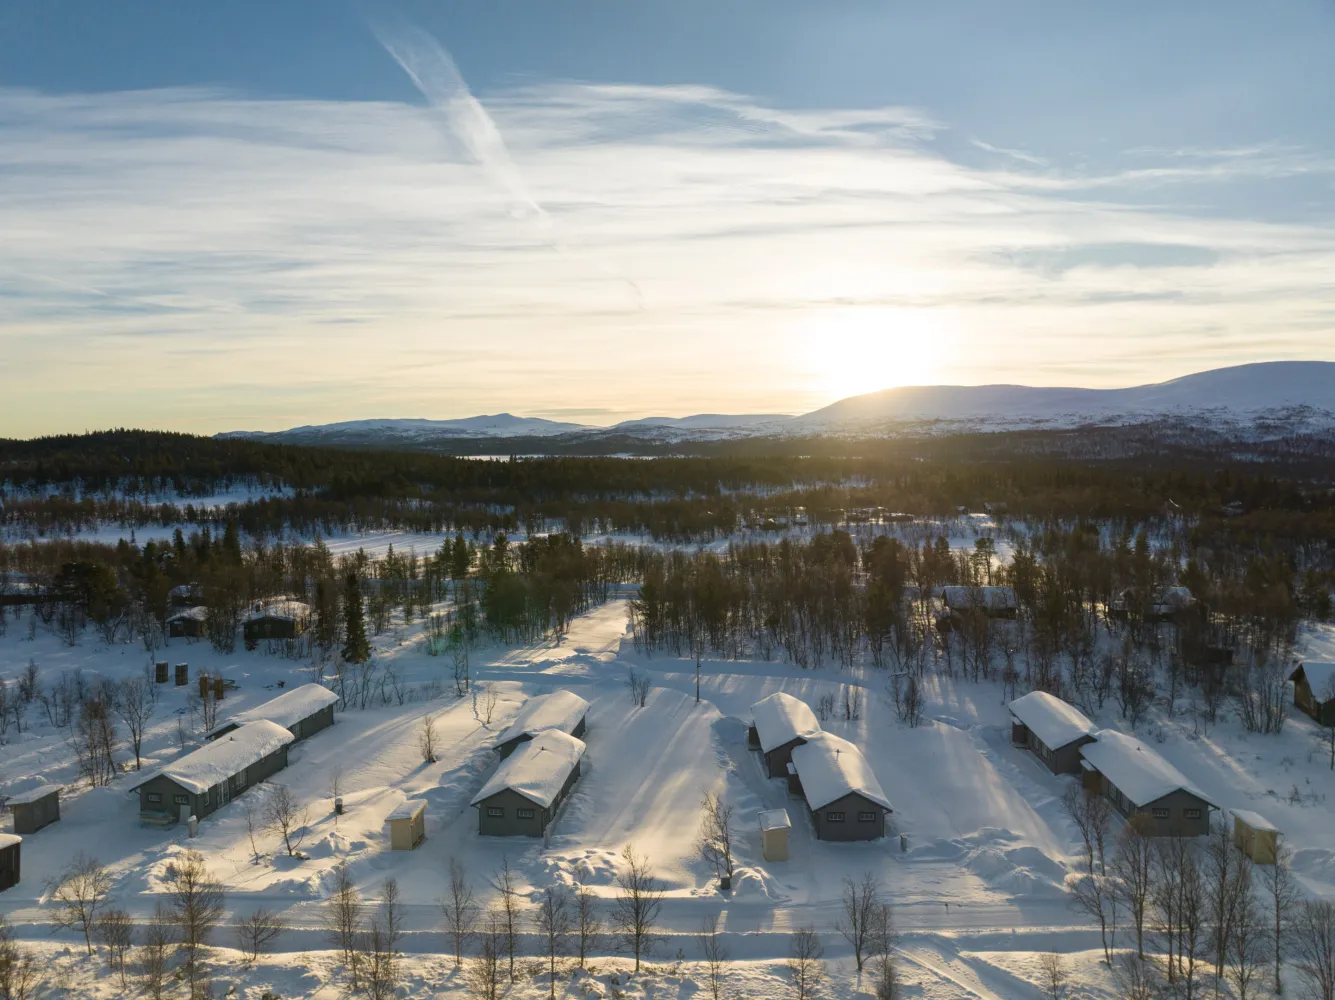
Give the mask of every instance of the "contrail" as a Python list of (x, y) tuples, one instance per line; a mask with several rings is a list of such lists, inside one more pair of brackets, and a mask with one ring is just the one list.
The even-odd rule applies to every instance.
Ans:
[(469, 90), (452, 57), (431, 35), (413, 25), (394, 30), (379, 24), (373, 29), (382, 45), (408, 75), (430, 104), (442, 113), (451, 132), (458, 137), (475, 161), (503, 186), (520, 212), (548, 221), (548, 215), (528, 189), (508, 150), (503, 137), (493, 118)]
[[(508, 194), (514, 214), (535, 220), (546, 232), (548, 242), (556, 252), (567, 253), (567, 247), (557, 239), (553, 219), (533, 195), (511, 155), (500, 130), (487, 110), (470, 91), (450, 53), (429, 33), (413, 25), (392, 26), (381, 22), (372, 24), (372, 30), (389, 55), (398, 63), (432, 107), (440, 113), (449, 132), (459, 139), (470, 155)], [(610, 276), (626, 283), (635, 295), (638, 307), (644, 308), (643, 293), (635, 282), (606, 265), (601, 268)]]

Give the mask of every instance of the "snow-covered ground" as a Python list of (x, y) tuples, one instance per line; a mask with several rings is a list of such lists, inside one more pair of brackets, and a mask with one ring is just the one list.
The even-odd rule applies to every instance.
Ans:
[[(43, 884), (82, 850), (112, 866), (115, 901), (139, 917), (151, 913), (167, 863), (187, 846), (202, 851), (225, 886), (229, 913), (276, 908), (292, 927), (253, 969), (219, 948), (216, 980), (256, 999), (269, 987), (285, 998), (339, 996), (335, 961), (319, 925), (333, 867), (345, 860), (367, 896), (393, 876), (407, 903), (408, 997), (451, 995), (464, 989), (447, 960), (439, 907), (451, 856), (463, 864), (485, 901), (495, 896), (488, 877), (507, 859), (528, 894), (587, 870), (597, 892), (611, 901), (617, 856), (626, 845), (647, 856), (668, 890), (654, 972), (636, 983), (632, 996), (690, 996), (698, 952), (693, 937), (703, 916), (718, 913), (737, 965), (731, 979), (746, 997), (780, 997), (788, 988), (783, 963), (790, 929), (812, 924), (823, 936), (832, 997), (859, 996), (850, 951), (834, 930), (842, 879), (870, 870), (883, 880), (903, 937), (904, 971), (914, 998), (1038, 998), (1038, 952), (1067, 954), (1080, 998), (1116, 995), (1097, 961), (1097, 932), (1071, 908), (1062, 886), (1078, 848), (1059, 798), (1069, 783), (1011, 745), (1000, 687), (934, 679), (925, 724), (912, 730), (896, 722), (879, 673), (801, 670), (781, 663), (704, 662), (698, 705), (693, 662), (638, 655), (629, 643), (625, 602), (613, 601), (577, 619), (561, 641), (474, 651), (474, 697), (454, 698), (447, 659), (427, 656), (410, 626), (376, 639), (378, 660), (399, 670), (411, 691), (439, 680), (444, 696), (338, 713), (336, 726), (292, 747), (289, 767), (273, 777), (311, 808), (300, 860), (285, 857), (275, 834), (259, 835), (260, 864), (252, 860), (244, 807), (263, 802), (270, 789), (254, 788), (201, 823), (198, 836), (140, 826), (129, 774), (93, 791), (78, 782), (67, 741), (31, 706), (22, 732), (0, 748), (0, 795), (45, 782), (65, 785), (61, 821), (23, 840), (23, 882), (0, 895), (0, 909), (80, 997), (111, 997), (123, 992), (101, 960), (82, 958), (75, 937), (52, 933)], [(1190, 720), (1155, 717), (1139, 733), (1221, 806), (1258, 810), (1283, 830), (1303, 884), (1313, 894), (1335, 897), (1335, 806), (1327, 798), (1335, 777), (1317, 752), (1311, 723), (1295, 712), (1280, 737), (1247, 736), (1230, 720), (1198, 736)], [(894, 808), (891, 836), (865, 845), (817, 842), (801, 807), (744, 746), (750, 704), (781, 689), (815, 705), (821, 693), (841, 694), (844, 684), (862, 690), (860, 718), (822, 723), (864, 750)], [(555, 821), (550, 842), (479, 837), (471, 799), (497, 765), (489, 747), (532, 695), (567, 688), (590, 701), (583, 775)], [(0, 676), (14, 680), (32, 657), (48, 685), (64, 670), (121, 677), (141, 670), (149, 658), (139, 646), (100, 647), (91, 633), (75, 648), (41, 632), (33, 642), (12, 622), (0, 645)], [(175, 640), (158, 658), (220, 673), (237, 685), (222, 704), (223, 714), (252, 707), (311, 677), (309, 665), (259, 651), (220, 655), (206, 644)], [(735, 808), (741, 835), (740, 870), (730, 894), (721, 894), (695, 851), (701, 796), (719, 790)], [(146, 768), (179, 756), (178, 720), (187, 719), (187, 689), (168, 685), (145, 744)], [(384, 817), (405, 798), (426, 799), (427, 840), (412, 853), (390, 851)], [(757, 812), (786, 806), (794, 818), (788, 863), (761, 861)], [(566, 996), (606, 995), (606, 973), (629, 965), (600, 948), (601, 984), (570, 982)], [(644, 709), (633, 706), (625, 684), (629, 668), (649, 672), (654, 684)], [(437, 762), (423, 764), (416, 738), (425, 714), (436, 715)], [(347, 812), (335, 818), (330, 788), (338, 773)], [(546, 995), (546, 985), (528, 981), (513, 996)], [(1111, 704), (1095, 721), (1118, 727)], [(221, 928), (213, 943), (230, 948), (233, 937)]]

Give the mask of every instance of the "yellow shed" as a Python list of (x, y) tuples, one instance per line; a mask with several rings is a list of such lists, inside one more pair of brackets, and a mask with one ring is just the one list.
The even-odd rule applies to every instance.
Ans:
[(764, 810), (759, 813), (762, 842), (762, 855), (765, 861), (784, 862), (788, 860), (788, 834), (792, 825), (786, 809)]
[(427, 801), (419, 799), (408, 799), (395, 808), (387, 818), (390, 828), (391, 850), (413, 850), (425, 839), (424, 812)]
[(1245, 810), (1234, 810), (1232, 814), (1234, 821), (1234, 841), (1237, 847), (1257, 864), (1274, 864), (1276, 860), (1280, 830), (1258, 813)]

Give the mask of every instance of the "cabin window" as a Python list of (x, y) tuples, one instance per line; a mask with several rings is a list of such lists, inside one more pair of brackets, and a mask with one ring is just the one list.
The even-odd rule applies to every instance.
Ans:
[(858, 814), (858, 822), (865, 823), (876, 821), (876, 813), (872, 811), (860, 811)]
[(1200, 819), (1202, 815), (1201, 809), (1197, 808), (1187, 808), (1183, 810), (1185, 819)]
[(200, 798), (201, 804), (207, 806), (210, 800), (210, 792), (207, 790), (201, 794)]
[(233, 787), (235, 788), (240, 788), (244, 786), (246, 781), (246, 771), (244, 768), (237, 774), (232, 777)]
[(1168, 819), (1170, 815), (1170, 809), (1159, 807), (1155, 807), (1151, 809), (1152, 815), (1155, 819)]
[(841, 811), (828, 811), (826, 814), (826, 821), (832, 823), (841, 823), (845, 821), (845, 813)]
[(190, 797), (185, 794), (175, 794), (173, 797), (175, 804), (182, 805), (186, 805), (190, 804)]
[(504, 808), (496, 806), (489, 806), (487, 809), (487, 816), (490, 818), (503, 818), (505, 813)]
[(533, 819), (535, 816), (535, 810), (531, 808), (517, 808), (517, 818), (522, 819)]
[(146, 798), (148, 802), (156, 804), (162, 802), (162, 793), (158, 792), (147, 792)]

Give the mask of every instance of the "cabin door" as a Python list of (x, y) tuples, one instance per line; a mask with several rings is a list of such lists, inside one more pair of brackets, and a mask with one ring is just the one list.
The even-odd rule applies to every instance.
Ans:
[(219, 785), (219, 807), (227, 805), (230, 801), (230, 782), (226, 779)]

